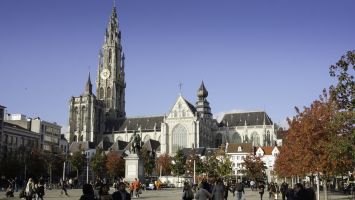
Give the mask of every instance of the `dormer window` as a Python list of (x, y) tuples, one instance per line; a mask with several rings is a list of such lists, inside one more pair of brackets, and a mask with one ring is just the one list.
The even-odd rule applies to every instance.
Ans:
[(239, 145), (238, 150), (239, 153), (240, 151), (241, 153), (242, 149)]

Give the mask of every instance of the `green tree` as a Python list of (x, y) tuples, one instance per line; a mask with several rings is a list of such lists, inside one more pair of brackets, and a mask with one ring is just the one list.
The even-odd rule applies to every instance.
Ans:
[(92, 158), (90, 162), (90, 167), (91, 165), (92, 170), (97, 176), (101, 177), (105, 176), (106, 168), (106, 156), (104, 152), (101, 148), (97, 147), (96, 149), (96, 153), (95, 154)]
[(259, 181), (264, 180), (264, 179), (266, 176), (265, 172), (266, 168), (265, 164), (259, 157), (253, 156), (246, 156), (248, 157), (244, 158), (244, 161), (243, 165), (245, 169), (244, 168), (243, 172), (249, 180)]
[(219, 175), (222, 176), (231, 175), (232, 173), (232, 161), (231, 161), (229, 156), (223, 151), (217, 158), (219, 162), (218, 161), (218, 166), (217, 170)]
[(355, 105), (355, 85), (354, 81), (355, 67), (355, 50), (347, 51), (346, 55), (343, 55), (339, 61), (335, 65), (331, 65), (329, 73), (331, 77), (335, 77), (339, 80), (335, 86), (331, 86), (330, 92), (331, 96), (337, 103), (339, 108), (350, 111), (354, 111)]
[(217, 158), (215, 153), (212, 153), (205, 156), (204, 165), (204, 174), (205, 172), (208, 177), (218, 177), (219, 175), (217, 171), (219, 162)]
[(185, 174), (186, 157), (185, 156), (182, 150), (183, 149), (179, 149), (176, 153), (177, 154), (173, 157), (172, 166), (172, 171), (174, 175), (180, 176), (184, 174)]
[(154, 152), (151, 152), (146, 149), (146, 147), (142, 147), (144, 148), (140, 149), (140, 153), (144, 161), (144, 169), (146, 174), (151, 175), (155, 166), (155, 162), (156, 156)]
[(187, 174), (192, 175), (193, 175), (194, 165), (194, 160), (195, 162), (195, 171), (197, 175), (203, 173), (203, 167), (204, 169), (203, 163), (199, 155), (196, 154), (196, 150), (194, 148), (188, 157), (187, 156), (186, 166)]
[(70, 156), (69, 161), (73, 167), (76, 170), (77, 174), (77, 178), (80, 170), (81, 171), (85, 165), (86, 158), (85, 154), (84, 154), (80, 151), (78, 151), (74, 153), (72, 154), (74, 155)]

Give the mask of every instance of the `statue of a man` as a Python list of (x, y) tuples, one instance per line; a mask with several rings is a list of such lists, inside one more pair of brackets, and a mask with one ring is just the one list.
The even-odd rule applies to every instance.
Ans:
[(136, 132), (133, 132), (133, 134), (130, 139), (131, 147), (130, 152), (133, 152), (134, 154), (138, 153), (141, 147), (141, 139), (139, 134), (136, 134)]

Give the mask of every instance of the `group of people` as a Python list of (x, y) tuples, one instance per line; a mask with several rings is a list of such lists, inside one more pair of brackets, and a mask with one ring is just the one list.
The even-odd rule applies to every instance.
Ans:
[[(182, 197), (183, 200), (192, 200), (190, 199), (205, 200), (209, 199), (212, 200), (224, 200), (228, 199), (228, 196), (229, 192), (232, 192), (233, 196), (237, 196), (237, 199), (240, 200), (242, 199), (243, 194), (245, 194), (244, 188), (244, 184), (240, 182), (236, 183), (232, 183), (225, 181), (224, 182), (222, 178), (218, 178), (216, 181), (212, 180), (203, 179), (197, 186), (197, 188), (192, 188), (192, 187), (189, 182), (184, 183), (184, 185)], [(193, 190), (195, 190), (195, 194), (194, 192)]]
[[(269, 198), (267, 199), (277, 200), (275, 199), (280, 199), (285, 200), (287, 197), (287, 200), (314, 200), (315, 198), (315, 193), (313, 189), (311, 188), (306, 188), (300, 183), (295, 184), (293, 188), (290, 188), (288, 184), (285, 182), (282, 183), (280, 187), (275, 183), (272, 182), (268, 185), (267, 190), (269, 193)], [(261, 200), (263, 199), (264, 192), (265, 188), (264, 182), (260, 182), (259, 186), (258, 186), (260, 197)]]
[(40, 180), (36, 181), (31, 178), (29, 178), (24, 188), (20, 193), (20, 198), (22, 199), (31, 200), (34, 198), (37, 200), (43, 200), (43, 198), (45, 194), (44, 180), (42, 179), (38, 179)]

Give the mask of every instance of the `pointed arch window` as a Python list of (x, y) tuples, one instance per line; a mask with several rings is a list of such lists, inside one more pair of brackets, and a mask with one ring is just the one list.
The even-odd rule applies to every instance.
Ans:
[(187, 146), (187, 129), (183, 126), (180, 124), (179, 124), (175, 126), (172, 132), (172, 153), (174, 153), (179, 149), (183, 148)]
[(111, 88), (109, 86), (107, 89), (107, 97), (110, 98), (111, 98)]
[(108, 58), (108, 62), (110, 65), (112, 58), (112, 50), (110, 48)]
[(103, 99), (104, 97), (104, 90), (101, 86), (100, 91), (100, 98)]

